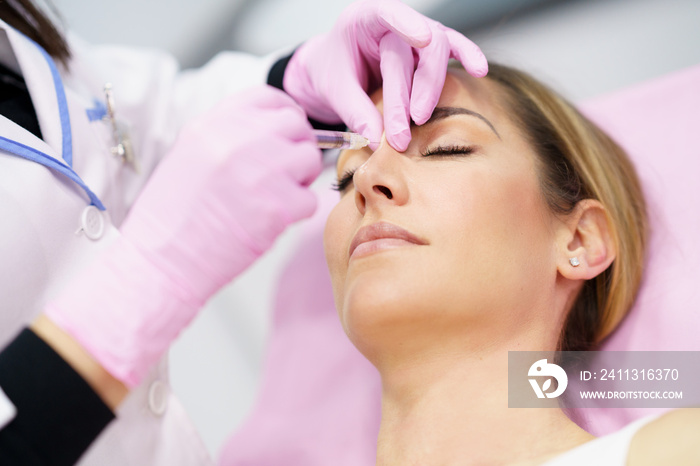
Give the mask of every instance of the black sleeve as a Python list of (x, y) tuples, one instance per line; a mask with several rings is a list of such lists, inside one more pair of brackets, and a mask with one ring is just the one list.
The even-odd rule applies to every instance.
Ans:
[(46, 343), (29, 329), (24, 329), (0, 354), (0, 386), (17, 409), (17, 416), (0, 431), (0, 465), (7, 466), (21, 465), (26, 466), (54, 466), (73, 465), (92, 442), (115, 416), (79, 374)]
[[(285, 91), (283, 87), (283, 80), (285, 71), (288, 64), (293, 55), (293, 53), (288, 56), (281, 58), (272, 66), (268, 75), (267, 84), (280, 90)], [(346, 131), (348, 127), (344, 124), (328, 124), (320, 122), (311, 118), (308, 119), (314, 129), (341, 131)]]

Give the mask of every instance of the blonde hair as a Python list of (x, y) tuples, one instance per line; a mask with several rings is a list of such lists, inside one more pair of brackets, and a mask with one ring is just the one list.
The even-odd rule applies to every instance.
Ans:
[(572, 212), (577, 202), (583, 199), (596, 199), (605, 207), (608, 222), (617, 255), (611, 266), (601, 274), (585, 283), (566, 319), (560, 338), (559, 350), (586, 350), (594, 348), (618, 326), (633, 304), (641, 281), (647, 242), (648, 228), (645, 200), (634, 166), (624, 151), (606, 134), (559, 95), (524, 72), (502, 65), (490, 63), (488, 78), (505, 90), (505, 102), (514, 121), (529, 140), (540, 159), (540, 181), (543, 193), (551, 210), (556, 214), (567, 214)]

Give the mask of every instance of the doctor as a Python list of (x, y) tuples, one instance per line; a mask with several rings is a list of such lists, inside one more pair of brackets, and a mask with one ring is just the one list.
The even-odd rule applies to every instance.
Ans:
[[(441, 90), (448, 58), (457, 58), (475, 75), (486, 74), (486, 61), (477, 47), (462, 36), (414, 12), (396, 0), (367, 0), (348, 7), (330, 34), (310, 40), (289, 57), (256, 58), (226, 51), (199, 70), (180, 73), (173, 59), (159, 52), (90, 46), (73, 37), (67, 43), (29, 0), (0, 3), (0, 78), (4, 99), (0, 106), (0, 258), (0, 284), (3, 300), (0, 310), (0, 346), (7, 347), (0, 358), (0, 463), (8, 464), (27, 453), (35, 455), (33, 464), (73, 464), (88, 443), (67, 447), (76, 436), (87, 439), (111, 420), (111, 408), (118, 407), (117, 416), (81, 460), (82, 465), (176, 465), (211, 464), (210, 458), (168, 385), (166, 348), (207, 299), (260, 255), (289, 223), (312, 214), (316, 202), (306, 188), (319, 170), (320, 159), (306, 117), (318, 127), (343, 123), (377, 142), (384, 130), (392, 146), (404, 151), (410, 139), (409, 119), (422, 124), (431, 114)], [(99, 418), (84, 438), (81, 424), (73, 425), (85, 393), (46, 357), (42, 339), (56, 338), (74, 342), (97, 372), (72, 367), (94, 388), (107, 380), (108, 391), (92, 402)], [(396, 91), (386, 97), (385, 119), (381, 119), (366, 95), (383, 81)], [(264, 87), (234, 100), (225, 96), (265, 81), (286, 91), (291, 97)], [(162, 159), (166, 158), (137, 204), (133, 203)], [(49, 314), (24, 330), (46, 308)], [(62, 402), (46, 398), (52, 391)], [(96, 382), (88, 374), (100, 374)]]

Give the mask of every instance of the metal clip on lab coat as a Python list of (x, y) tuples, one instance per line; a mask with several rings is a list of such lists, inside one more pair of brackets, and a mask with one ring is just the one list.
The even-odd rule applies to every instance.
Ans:
[(140, 173), (140, 168), (136, 159), (126, 125), (117, 120), (115, 114), (115, 106), (111, 83), (107, 83), (104, 87), (106, 102), (107, 113), (105, 118), (111, 126), (114, 145), (111, 149), (112, 154), (120, 158), (123, 162), (132, 166), (135, 172)]

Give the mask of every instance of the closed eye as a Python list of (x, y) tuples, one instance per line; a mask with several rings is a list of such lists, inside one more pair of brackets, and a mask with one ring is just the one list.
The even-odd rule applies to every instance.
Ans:
[[(420, 155), (424, 157), (439, 156), (447, 157), (452, 156), (469, 155), (476, 151), (477, 147), (473, 146), (449, 145), (451, 146), (439, 146), (435, 148), (429, 148)], [(331, 188), (336, 191), (343, 193), (348, 189), (353, 180), (356, 169), (349, 170), (346, 170), (343, 175), (339, 177), (337, 182), (332, 184)]]
[(356, 169), (346, 170), (343, 175), (339, 177), (337, 182), (332, 184), (331, 188), (336, 191), (341, 192), (339, 193), (344, 193), (352, 182)]
[(420, 155), (424, 157), (439, 156), (448, 156), (469, 155), (476, 151), (476, 146), (470, 146), (450, 145), (448, 146), (440, 146), (433, 148), (429, 148), (424, 152)]

